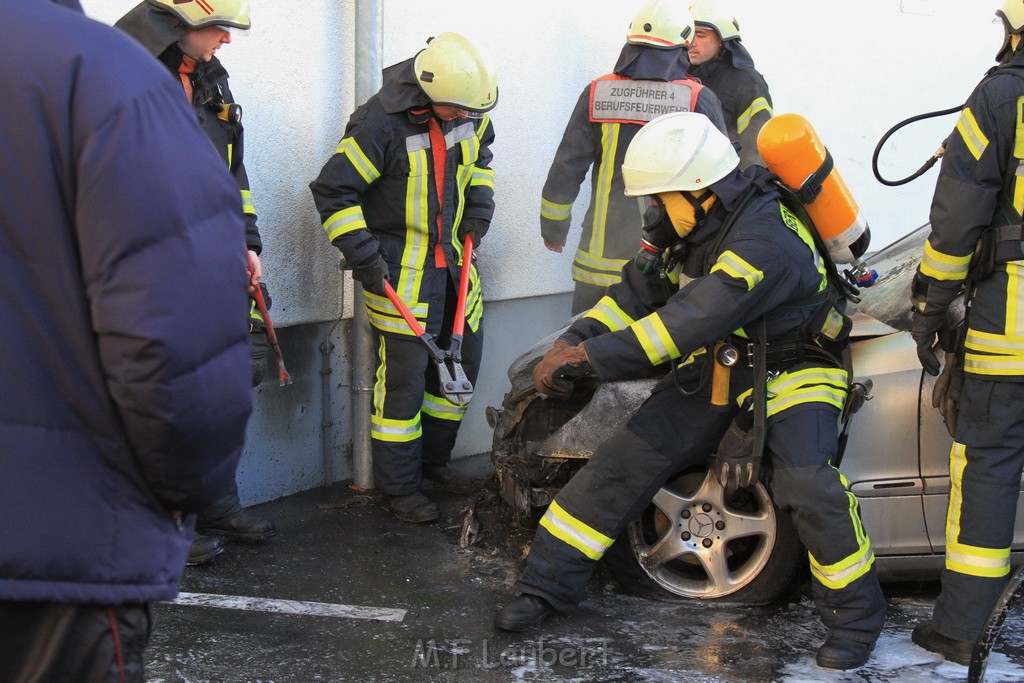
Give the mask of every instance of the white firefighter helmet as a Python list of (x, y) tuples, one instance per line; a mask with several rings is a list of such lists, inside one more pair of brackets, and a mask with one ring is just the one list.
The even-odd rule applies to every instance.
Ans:
[(245, 30), (251, 29), (249, 0), (147, 0), (151, 4), (173, 14), (179, 19), (191, 30), (198, 30), (213, 26), (230, 27)]
[(644, 5), (636, 15), (629, 27), (626, 43), (665, 49), (689, 46), (694, 34), (694, 23), (685, 0), (655, 0)]
[(719, 0), (693, 0), (690, 9), (695, 25), (713, 29), (722, 41), (740, 38), (739, 24), (729, 7), (724, 4)]
[(493, 61), (488, 54), (457, 33), (446, 32), (428, 40), (428, 45), (415, 56), (413, 66), (416, 78), (421, 88), (434, 104), (445, 105), (479, 113), (488, 111), (496, 105), (498, 97), (496, 69)]
[(723, 178), (740, 164), (737, 154), (728, 138), (715, 127), (705, 115), (691, 112), (677, 112), (655, 118), (640, 129), (627, 148), (622, 166), (622, 173), (626, 196), (638, 196), (670, 191), (691, 191), (700, 190)]

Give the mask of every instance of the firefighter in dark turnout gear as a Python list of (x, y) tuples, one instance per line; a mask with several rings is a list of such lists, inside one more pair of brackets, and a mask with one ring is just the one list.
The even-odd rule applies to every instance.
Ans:
[[(259, 258), (262, 246), (243, 158), (243, 133), (240, 107), (235, 103), (228, 85), (228, 74), (215, 55), (221, 45), (232, 42), (229, 29), (247, 30), (250, 25), (248, 0), (207, 0), (208, 11), (197, 3), (175, 3), (171, 0), (145, 0), (118, 20), (114, 25), (133, 37), (181, 82), (184, 96), (191, 102), (199, 123), (235, 179), (240, 191), (239, 207), (246, 224), (245, 236), (251, 292), (256, 285), (262, 288), (268, 307), (271, 303), (266, 285), (260, 282), (262, 270)], [(197, 535), (190, 550), (188, 565), (203, 564), (223, 551), (218, 537), (247, 542), (262, 542), (277, 533), (273, 523), (241, 507), (236, 483), (223, 497), (199, 515), (196, 525)], [(250, 294), (248, 309), (253, 387), (262, 381), (270, 351), (263, 320)]]
[(713, 0), (695, 0), (690, 8), (695, 24), (695, 35), (689, 47), (688, 55), (692, 68), (691, 74), (718, 96), (724, 114), (727, 134), (732, 141), (739, 144), (740, 167), (744, 168), (752, 164), (764, 165), (757, 148), (757, 136), (764, 123), (773, 115), (772, 100), (765, 79), (755, 68), (753, 59), (742, 43), (738, 20), (725, 14)]
[(619, 280), (622, 267), (636, 253), (636, 202), (624, 195), (620, 168), (627, 146), (641, 126), (659, 115), (675, 111), (694, 111), (705, 114), (725, 133), (726, 125), (717, 96), (688, 75), (687, 47), (692, 39), (695, 26), (685, 4), (672, 0), (658, 0), (646, 4), (632, 21), (613, 73), (594, 80), (583, 90), (572, 113), (552, 163), (542, 193), (540, 218), (542, 239), (549, 250), (561, 253), (571, 226), (571, 209), (589, 169), (591, 174), (591, 196), (571, 271), (575, 286), (571, 311), (573, 315), (591, 308), (601, 298), (606, 288)]
[[(676, 112), (649, 122), (631, 142), (622, 167), (627, 193), (649, 200), (643, 241), (655, 246), (656, 258), (680, 262), (689, 281), (681, 288), (646, 266), (642, 255), (623, 269), (623, 277), (596, 306), (571, 325), (534, 371), (539, 392), (557, 396), (570, 392), (572, 379), (589, 370), (605, 381), (635, 378), (673, 360), (683, 363), (662, 380), (621, 433), (607, 441), (559, 493), (542, 518), (517, 587), (521, 595), (497, 613), (496, 627), (523, 631), (555, 611), (570, 611), (581, 599), (596, 562), (671, 476), (704, 463), (719, 447), (713, 471), (729, 489), (757, 482), (761, 448), (726, 452), (723, 434), (743, 421), (739, 406), (750, 396), (762, 412), (754, 427), (766, 430), (765, 447), (772, 453), (774, 502), (791, 511), (800, 538), (809, 551), (814, 598), (829, 635), (816, 654), (819, 665), (843, 670), (864, 664), (883, 625), (885, 606), (868, 537), (861, 524), (856, 499), (832, 461), (838, 445), (837, 417), (848, 393), (848, 371), (842, 364), (850, 324), (809, 229), (782, 203), (767, 171), (757, 165), (741, 171), (732, 143), (701, 114)], [(758, 388), (757, 370), (735, 365), (727, 385), (709, 387), (700, 378), (710, 374), (708, 349), (723, 339), (745, 350), (749, 342), (766, 353)], [(728, 389), (728, 397), (714, 405), (713, 394)]]
[[(439, 518), (439, 508), (420, 491), (423, 476), (446, 490), (464, 494), (475, 490), (474, 482), (447, 466), (466, 407), (446, 400), (429, 355), (382, 289), (385, 278), (440, 348), (448, 348), (453, 325), (464, 243), (469, 234), (477, 245), (488, 229), (493, 213), (494, 174), (490, 167), (494, 130), (487, 113), (497, 103), (496, 71), (489, 57), (462, 36), (448, 32), (433, 38), (417, 56), (384, 69), (382, 89), (352, 114), (339, 144), (310, 187), (326, 233), (364, 289), (367, 312), (378, 352), (371, 419), (371, 439), (375, 485), (387, 496), (391, 510), (401, 519), (419, 524)], [(461, 361), (469, 382), (475, 382), (483, 347), (483, 304), (478, 270), (472, 264)]]
[[(946, 353), (942, 376), (936, 383), (932, 403), (941, 409), (954, 440), (950, 455), (950, 489), (945, 538), (945, 562), (940, 593), (931, 619), (917, 625), (912, 634), (913, 642), (952, 661), (969, 665), (973, 646), (1010, 573), (1010, 554), (1024, 455), (1024, 291), (1019, 283), (1023, 265), (1021, 212), (1024, 195), (1024, 51), (1020, 50), (1024, 28), (1024, 0), (1005, 0), (997, 12), (1005, 27), (1005, 41), (997, 56), (998, 66), (980, 82), (968, 99), (945, 146), (930, 212), (931, 230), (912, 287), (912, 332), (923, 368), (933, 376), (940, 370), (934, 347), (937, 337)], [(966, 288), (965, 323), (952, 335), (947, 311)]]

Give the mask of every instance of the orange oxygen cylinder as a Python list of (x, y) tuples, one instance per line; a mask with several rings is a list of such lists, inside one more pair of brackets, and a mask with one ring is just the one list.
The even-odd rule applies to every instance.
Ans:
[(833, 166), (831, 156), (808, 121), (798, 114), (788, 113), (774, 116), (765, 123), (758, 135), (757, 146), (766, 167), (773, 173), (800, 198), (826, 246), (829, 255), (835, 263), (851, 265), (844, 273), (849, 280), (859, 287), (870, 287), (877, 278), (877, 272), (869, 268), (861, 259), (870, 245), (870, 229), (837, 169)]

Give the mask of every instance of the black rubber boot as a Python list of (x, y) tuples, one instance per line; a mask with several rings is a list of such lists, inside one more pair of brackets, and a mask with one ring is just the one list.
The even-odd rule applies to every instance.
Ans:
[(387, 496), (388, 506), (398, 519), (412, 523), (425, 523), (439, 519), (441, 515), (440, 509), (423, 494), (417, 492), (412, 494), (396, 496)]
[(541, 624), (545, 619), (556, 611), (548, 602), (541, 597), (529, 594), (522, 594), (500, 609), (495, 618), (495, 627), (502, 630), (517, 632), (529, 630)]
[(195, 566), (208, 563), (225, 550), (218, 539), (197, 534), (193, 538), (186, 561), (186, 566)]
[(924, 621), (917, 624), (912, 633), (912, 642), (922, 648), (943, 656), (946, 660), (969, 667), (974, 647), (974, 643), (954, 639), (936, 632), (931, 621)]
[(480, 481), (456, 471), (447, 464), (443, 465), (424, 465), (422, 469), (423, 477), (429, 480), (438, 488), (448, 492), (463, 495), (468, 495), (479, 491), (481, 487)]
[(819, 667), (838, 670), (847, 670), (857, 668), (867, 663), (874, 644), (855, 641), (830, 635), (817, 651), (816, 660)]
[(243, 508), (231, 517), (215, 523), (204, 523), (201, 519), (197, 523), (197, 529), (203, 533), (226, 538), (233, 541), (256, 543), (267, 540), (276, 534), (276, 526), (270, 521), (256, 515), (248, 510)]
[(241, 507), (237, 492), (237, 486), (233, 485), (230, 491), (199, 515), (196, 524), (197, 532), (208, 535), (223, 537), (233, 541), (250, 542), (261, 542), (275, 535), (276, 529), (273, 523)]

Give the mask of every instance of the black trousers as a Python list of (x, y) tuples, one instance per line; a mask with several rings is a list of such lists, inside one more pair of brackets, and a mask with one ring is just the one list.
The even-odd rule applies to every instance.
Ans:
[[(383, 334), (375, 327), (373, 331), (377, 355), (374, 389), (371, 440), (375, 487), (388, 495), (406, 495), (420, 490), (423, 466), (442, 465), (449, 463), (466, 408), (453, 405), (444, 399), (436, 367), (422, 342), (412, 335)], [(462, 367), (469, 381), (475, 385), (479, 372), (483, 350), (483, 319), (475, 332), (466, 324), (462, 346)], [(453, 282), (449, 279), (441, 328), (435, 340), (440, 349), (450, 348), (457, 298)]]
[(942, 587), (934, 608), (933, 623), (939, 633), (963, 641), (976, 640), (1010, 575), (1009, 551), (1013, 541), (1024, 456), (1024, 383), (1012, 381), (991, 381), (967, 374), (964, 383), (955, 439), (950, 456), (951, 489), (946, 524), (946, 558), (941, 580)]
[(151, 621), (148, 604), (135, 604), (114, 606), (33, 602), (0, 601), (0, 681), (15, 683), (140, 683), (144, 682), (143, 655), (150, 639)]

